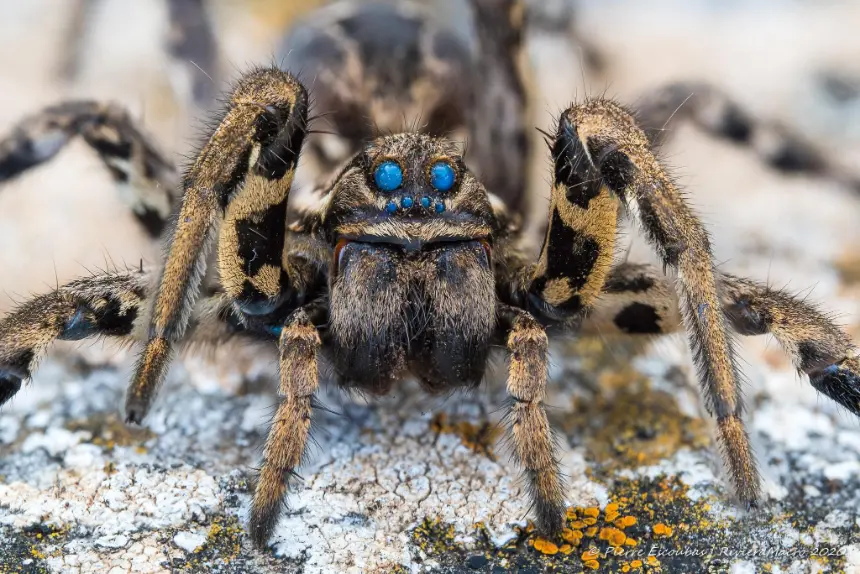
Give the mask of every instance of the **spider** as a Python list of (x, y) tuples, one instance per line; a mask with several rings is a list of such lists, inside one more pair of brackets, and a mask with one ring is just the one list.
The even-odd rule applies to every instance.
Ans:
[[(377, 3), (322, 13), (302, 31), (290, 68), (315, 77), (313, 84), (277, 67), (254, 68), (237, 80), (199, 153), (182, 177), (121, 108), (94, 102), (66, 102), (24, 120), (0, 146), (0, 179), (8, 179), (51, 158), (75, 134), (91, 145), (132, 200), (132, 210), (154, 237), (162, 232), (174, 207), (170, 190), (181, 187), (181, 202), (169, 227), (167, 255), (158, 275), (135, 269), (79, 279), (25, 302), (0, 321), (0, 405), (16, 394), (52, 341), (105, 336), (144, 343), (125, 399), (126, 420), (142, 423), (178, 347), (190, 342), (218, 344), (237, 337), (278, 345), (281, 398), (268, 435), (250, 512), (249, 531), (256, 545), (266, 545), (310, 436), (321, 363), (330, 364), (339, 386), (373, 395), (387, 394), (403, 377), (414, 376), (431, 394), (478, 386), (492, 346), (503, 346), (508, 354), (506, 422), (516, 458), (523, 468), (537, 526), (548, 535), (558, 534), (563, 524), (566, 491), (545, 409), (549, 334), (613, 331), (631, 335), (653, 335), (686, 330), (708, 411), (716, 418), (718, 441), (738, 498), (750, 507), (760, 500), (759, 476), (742, 418), (741, 378), (731, 335), (772, 334), (816, 389), (860, 416), (860, 366), (851, 340), (824, 313), (782, 291), (716, 270), (707, 232), (657, 158), (653, 143), (631, 112), (613, 100), (592, 98), (563, 110), (546, 136), (552, 165), (549, 213), (541, 249), (536, 259), (521, 249), (521, 217), (515, 207), (524, 187), (525, 138), (523, 83), (515, 59), (521, 43), (522, 7), (516, 0), (473, 0), (479, 58), (418, 13)], [(350, 157), (299, 201), (289, 200), (299, 159), (309, 153), (326, 164), (327, 151), (311, 128), (309, 89), (350, 146)], [(625, 214), (638, 224), (674, 278), (651, 266), (614, 262), (619, 217)], [(725, 113), (708, 126), (739, 141), (750, 140), (749, 118)], [(367, 116), (383, 127), (422, 110), (424, 129), (373, 137)], [(472, 146), (467, 154), (445, 134), (465, 127)], [(670, 109), (671, 89), (652, 100), (652, 110)], [(217, 274), (206, 276), (208, 249), (216, 243)]]

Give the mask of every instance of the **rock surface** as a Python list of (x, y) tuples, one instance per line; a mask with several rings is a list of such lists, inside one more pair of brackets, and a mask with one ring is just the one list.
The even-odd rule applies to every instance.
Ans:
[[(231, 348), (178, 361), (145, 428), (126, 428), (119, 413), (133, 353), (100, 344), (57, 348), (28, 387), (0, 412), (0, 572), (565, 572), (598, 569), (616, 572), (860, 572), (860, 424), (797, 377), (785, 356), (766, 339), (743, 339), (749, 431), (765, 478), (766, 499), (759, 510), (749, 513), (733, 504), (698, 395), (684, 339), (678, 336), (649, 343), (609, 340), (564, 341), (555, 345), (550, 402), (568, 479), (569, 527), (563, 540), (541, 540), (530, 530), (528, 502), (496, 428), (505, 397), (498, 367), (477, 394), (428, 400), (411, 382), (372, 405), (329, 391), (320, 398), (331, 411), (317, 411), (314, 448), (266, 553), (252, 550), (243, 529), (253, 474), (274, 402), (276, 358), (267, 349)], [(718, 258), (729, 271), (792, 287), (835, 312), (853, 335), (859, 332), (858, 244), (858, 199), (826, 180), (778, 177), (742, 151), (681, 128), (667, 151), (713, 233)], [(5, 248), (0, 256), (6, 293), (41, 290), (54, 280), (53, 258), (61, 281), (80, 273), (82, 264), (100, 264), (103, 254), (135, 262), (141, 251), (153, 259), (158, 249), (143, 246), (91, 157), (82, 148), (69, 150), (55, 164), (8, 186), (0, 195), (0, 228)], [(665, 0), (646, 15), (630, 9), (621, 23), (629, 40), (643, 43), (629, 58), (604, 28), (611, 8), (585, 7), (582, 20), (593, 41), (604, 47), (623, 99), (668, 78), (719, 75), (754, 109), (795, 122), (799, 97), (779, 99), (774, 92), (799, 94), (805, 68), (779, 64), (765, 83), (749, 62), (729, 74), (719, 57), (687, 54), (668, 62), (665, 44), (641, 39), (667, 36), (690, 44), (707, 29), (709, 45), (722, 39), (728, 53), (739, 48), (727, 29), (750, 21), (758, 10), (740, 5), (711, 22), (706, 7), (687, 11)], [(57, 98), (50, 81), (34, 75), (49, 57), (34, 46), (28, 65), (10, 61), (0, 80), (12, 100), (0, 117), (6, 126), (32, 104)], [(110, 96), (135, 104), (132, 71), (148, 58), (146, 48), (99, 56), (107, 71), (88, 70), (94, 84), (70, 92)], [(825, 18), (811, 7), (774, 12), (773, 45), (749, 58), (752, 62), (779, 51), (785, 29), (807, 22), (807, 52), (818, 48), (820, 67), (845, 63), (813, 24)], [(544, 111), (557, 109), (574, 91), (580, 74), (553, 74), (553, 58), (576, 57), (550, 37), (534, 41)], [(860, 157), (850, 132), (810, 120), (833, 111), (804, 105), (805, 116), (842, 158)], [(161, 109), (148, 100), (149, 122), (167, 142), (172, 108)], [(222, 31), (229, 49), (253, 26), (242, 21)], [(40, 8), (14, 8), (7, 2), (0, 12), (25, 24)], [(57, 27), (49, 0), (40, 0), (45, 38)], [(8, 29), (0, 55), (27, 38)], [(143, 6), (131, 2), (142, 15), (138, 27), (157, 29)], [(647, 251), (631, 234), (632, 258), (647, 258)], [(267, 47), (247, 48), (238, 53), (265, 60)], [(104, 32), (91, 41), (97, 46), (116, 38)], [(146, 47), (146, 33), (128, 38)]]

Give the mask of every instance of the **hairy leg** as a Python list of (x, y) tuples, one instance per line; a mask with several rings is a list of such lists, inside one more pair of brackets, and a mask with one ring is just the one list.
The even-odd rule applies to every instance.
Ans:
[(275, 68), (260, 68), (243, 75), (228, 99), (224, 116), (185, 175), (183, 200), (152, 308), (148, 341), (139, 359), (128, 393), (126, 412), (129, 422), (141, 422), (165, 375), (174, 344), (181, 340), (188, 324), (205, 270), (206, 256), (219, 216), (224, 213), (218, 252), (221, 285), (241, 311), (261, 316), (274, 310), (282, 302), (282, 294), (289, 289), (289, 267), (284, 267), (287, 201), (300, 150), (305, 136), (308, 103), (306, 91), (292, 76)]
[[(808, 375), (813, 387), (860, 416), (860, 364), (856, 356), (856, 348), (848, 335), (814, 305), (799, 299), (784, 291), (750, 280), (726, 274), (717, 274), (717, 288), (723, 312), (736, 333), (746, 336), (771, 334), (790, 357), (799, 373)], [(626, 263), (612, 269), (600, 298), (583, 322), (581, 334), (590, 335), (633, 334), (654, 335), (677, 332), (682, 327), (677, 297), (673, 292), (671, 281), (659, 270), (649, 265)]]
[(787, 127), (775, 121), (766, 119), (759, 120), (715, 86), (697, 82), (681, 82), (670, 84), (645, 95), (637, 108), (636, 117), (652, 143), (662, 143), (671, 133), (672, 127), (684, 121), (689, 121), (711, 135), (748, 147), (771, 167), (787, 174), (805, 174), (831, 178), (855, 190), (860, 191), (860, 176), (850, 174), (836, 165), (820, 150)]
[(109, 171), (123, 198), (127, 202), (140, 223), (154, 237), (158, 237), (164, 229), (175, 202), (174, 191), (178, 182), (178, 176), (172, 162), (158, 150), (146, 135), (136, 125), (126, 110), (118, 105), (89, 101), (70, 101), (48, 107), (20, 121), (11, 132), (0, 140), (0, 183), (18, 176), (22, 173), (51, 159), (75, 136), (80, 136), (98, 155)]
[[(108, 272), (73, 281), (54, 290), (26, 301), (0, 320), (0, 405), (9, 400), (21, 387), (23, 381), (32, 377), (39, 361), (55, 340), (79, 340), (98, 337), (105, 337), (129, 343), (145, 340), (145, 330), (142, 320), (148, 307), (147, 293), (152, 281), (152, 275), (142, 270), (129, 270), (121, 272)], [(237, 337), (252, 341), (275, 341), (282, 321), (275, 318), (247, 318), (239, 316), (231, 304), (232, 300), (221, 292), (205, 298), (195, 306), (183, 344), (190, 346), (202, 346), (222, 344)]]
[(288, 482), (302, 461), (310, 432), (314, 394), (318, 387), (318, 369), (317, 358), (321, 343), (320, 337), (311, 319), (312, 308), (300, 308), (291, 314), (285, 322), (279, 339), (280, 361), (280, 380), (279, 393), (283, 398), (274, 416), (266, 443), (259, 479), (254, 493), (249, 524), (250, 535), (257, 546), (263, 547), (274, 529), (288, 489)]
[(146, 275), (142, 271), (107, 274), (76, 280), (45, 295), (36, 297), (24, 303), (0, 321), (0, 405), (9, 400), (20, 388), (23, 380), (30, 378), (40, 358), (54, 340), (77, 340), (93, 336), (103, 336), (125, 338), (130, 337), (145, 297)]
[(507, 387), (511, 400), (506, 420), (510, 428), (515, 455), (524, 470), (539, 529), (548, 534), (557, 534), (562, 527), (565, 508), (565, 487), (555, 452), (555, 445), (551, 429), (543, 406), (546, 390), (548, 359), (548, 341), (546, 332), (537, 320), (526, 312), (513, 307), (505, 306), (499, 308), (500, 320), (507, 333), (507, 347), (510, 357)]
[(649, 140), (637, 125), (632, 115), (615, 102), (598, 98), (572, 108), (570, 119), (593, 167), (598, 171), (602, 180), (625, 205), (628, 211), (642, 228), (666, 265), (677, 272), (676, 287), (680, 302), (681, 313), (704, 392), (708, 411), (716, 416), (720, 443), (739, 498), (749, 505), (755, 505), (759, 496), (759, 476), (742, 420), (741, 377), (732, 346), (732, 342), (718, 296), (713, 259), (707, 233), (651, 150)]
[(562, 321), (579, 315), (596, 300), (612, 264), (614, 253), (619, 203), (589, 159), (583, 138), (578, 135), (573, 123), (575, 108), (570, 108), (561, 114), (554, 139), (549, 142), (554, 169), (549, 214), (549, 221), (539, 259), (537, 264), (523, 267), (515, 280), (515, 300), (523, 300), (527, 309), (538, 317), (550, 321)]

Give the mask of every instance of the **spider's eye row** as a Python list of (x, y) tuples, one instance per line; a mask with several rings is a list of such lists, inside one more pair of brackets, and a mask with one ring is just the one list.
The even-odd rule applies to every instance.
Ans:
[(401, 187), (403, 180), (403, 173), (402, 169), (398, 163), (390, 159), (379, 164), (374, 171), (374, 179), (377, 186), (381, 191), (391, 192)]
[(436, 190), (444, 192), (449, 190), (453, 187), (456, 177), (456, 173), (451, 164), (446, 161), (436, 161), (431, 167), (429, 171), (430, 183)]

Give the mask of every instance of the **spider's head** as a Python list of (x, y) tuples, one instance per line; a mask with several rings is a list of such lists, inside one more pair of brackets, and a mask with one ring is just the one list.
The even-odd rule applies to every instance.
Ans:
[(397, 245), (411, 251), (418, 251), (428, 246), (445, 242), (484, 241), (489, 245), (493, 228), (493, 212), (486, 190), (464, 164), (453, 143), (421, 134), (405, 133), (377, 139), (369, 144), (351, 160), (336, 178), (323, 215), (323, 224), (328, 240), (333, 247), (345, 241)]

